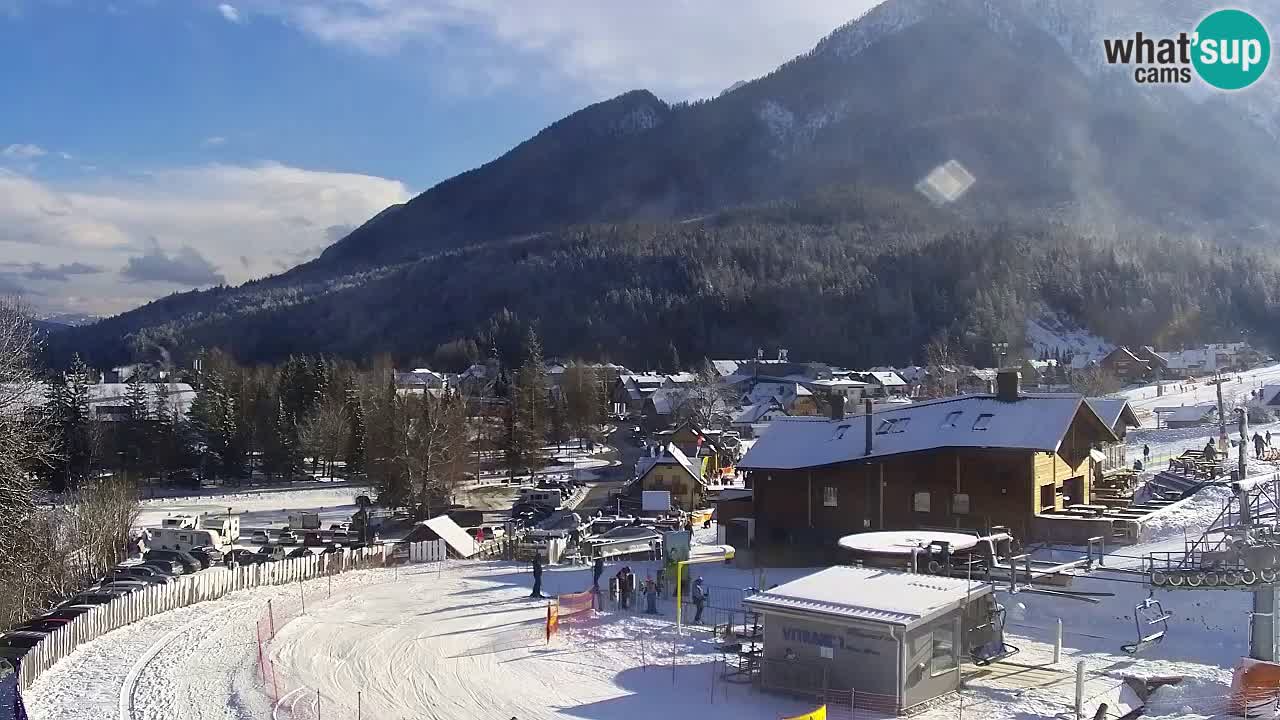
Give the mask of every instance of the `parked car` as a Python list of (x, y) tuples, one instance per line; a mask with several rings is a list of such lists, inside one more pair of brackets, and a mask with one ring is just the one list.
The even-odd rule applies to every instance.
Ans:
[(268, 533), (263, 530), (257, 530), (252, 533), (251, 542), (257, 544), (267, 544), (270, 540)]
[(147, 588), (148, 584), (144, 582), (136, 580), (117, 580), (104, 583), (92, 589), (96, 591), (120, 591), (126, 594), (131, 594)]
[(292, 530), (287, 529), (280, 532), (278, 536), (277, 543), (280, 545), (297, 545), (299, 540), (297, 536)]
[(319, 532), (308, 532), (304, 535), (302, 544), (306, 547), (324, 547), (326, 543)]
[(0, 661), (6, 661), (16, 670), (20, 668), (22, 659), (32, 649), (28, 647), (0, 647)]
[(46, 637), (49, 633), (40, 631), (28, 630), (17, 630), (0, 635), (0, 647), (24, 647), (29, 648), (34, 646)]
[(145, 561), (140, 567), (153, 569), (158, 573), (173, 577), (180, 576), (186, 574), (184, 566), (180, 563), (173, 560), (159, 559)]
[(332, 523), (329, 529), (332, 531), (349, 531), (351, 527), (351, 522)]
[(331, 542), (344, 542), (350, 539), (350, 535), (348, 531), (343, 529), (333, 530), (331, 534)]
[(260, 563), (264, 561), (259, 553), (248, 549), (234, 549), (229, 552), (233, 562), (240, 565), (248, 565)]
[(223, 552), (215, 547), (209, 546), (199, 546), (191, 549), (186, 552), (199, 561), (205, 570), (212, 566), (221, 564), (223, 560)]
[(78, 605), (103, 605), (124, 595), (118, 591), (109, 591), (89, 590), (80, 593), (70, 598), (59, 605), (57, 609)]
[(139, 574), (128, 574), (116, 571), (110, 571), (103, 579), (103, 584), (118, 582), (139, 582), (145, 585), (163, 585), (171, 581), (158, 574), (151, 574), (147, 575)]
[(322, 554), (329, 554), (340, 553), (344, 551), (344, 548), (339, 544), (335, 543), (330, 545), (323, 550)]
[(14, 629), (17, 631), (33, 631), (37, 632), (50, 633), (73, 621), (75, 618), (46, 619), (37, 618), (28, 621)]
[(264, 546), (258, 550), (256, 554), (259, 558), (258, 562), (274, 562), (284, 558), (284, 549), (279, 546)]
[(304, 546), (294, 548), (284, 556), (289, 559), (296, 558), (307, 557), (313, 554), (309, 548)]
[(97, 608), (97, 604), (85, 604), (83, 605), (69, 605), (44, 613), (36, 619), (43, 620), (57, 620), (62, 619), (71, 620), (80, 616)]
[(141, 565), (122, 565), (112, 568), (109, 574), (117, 575), (125, 579), (136, 579), (157, 584), (172, 582), (174, 578), (153, 566)]
[(178, 562), (183, 568), (184, 572), (190, 574), (198, 571), (203, 568), (201, 562), (188, 553), (182, 551), (168, 550), (150, 550), (143, 555), (144, 561), (159, 560), (169, 560)]

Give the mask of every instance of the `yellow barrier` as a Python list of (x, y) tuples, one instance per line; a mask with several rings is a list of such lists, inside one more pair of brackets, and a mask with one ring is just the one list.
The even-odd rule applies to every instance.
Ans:
[(823, 705), (810, 712), (799, 716), (794, 716), (789, 718), (785, 718), (782, 720), (826, 720), (827, 716), (827, 709), (826, 705)]

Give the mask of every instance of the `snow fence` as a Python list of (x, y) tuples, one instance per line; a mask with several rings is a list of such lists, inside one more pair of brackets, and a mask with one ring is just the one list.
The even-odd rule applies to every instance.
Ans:
[[(22, 659), (18, 675), (18, 687), (25, 691), (44, 672), (82, 645), (116, 629), (156, 614), (219, 598), (236, 591), (257, 587), (287, 584), (355, 570), (386, 566), (392, 559), (392, 545), (383, 545), (238, 567), (230, 570), (215, 568), (181, 577), (174, 583), (152, 586), (97, 607), (49, 634), (30, 650)], [(416, 557), (444, 557), (444, 547), (417, 548)], [(413, 545), (443, 545), (442, 541), (427, 541)]]

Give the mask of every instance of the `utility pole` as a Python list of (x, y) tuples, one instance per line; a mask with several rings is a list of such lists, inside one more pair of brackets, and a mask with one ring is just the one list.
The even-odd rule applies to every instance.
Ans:
[(1215, 380), (1219, 421), (1219, 428), (1218, 449), (1220, 453), (1226, 453), (1229, 447), (1229, 443), (1226, 429), (1225, 414), (1222, 393), (1222, 387), (1223, 379), (1220, 373), (1215, 373)]

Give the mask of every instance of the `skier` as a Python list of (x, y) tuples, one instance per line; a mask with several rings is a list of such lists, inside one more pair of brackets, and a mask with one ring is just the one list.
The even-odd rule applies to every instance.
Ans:
[(1149, 465), (1150, 451), (1149, 445), (1145, 444), (1143, 446), (1143, 467)]
[(701, 623), (706, 600), (704, 581), (702, 577), (698, 577), (693, 585), (691, 596), (696, 609), (695, 617), (693, 622), (697, 625)]
[(1252, 438), (1255, 449), (1255, 459), (1261, 459), (1263, 455), (1264, 444), (1264, 440), (1261, 434), (1255, 432)]
[(542, 579), (542, 574), (543, 570), (540, 555), (535, 551), (532, 564), (533, 574), (533, 588), (530, 597), (537, 598), (543, 598), (544, 596), (541, 591)]
[(599, 581), (604, 570), (604, 561), (603, 557), (598, 557), (594, 559), (593, 568), (593, 591), (598, 594), (600, 592)]

